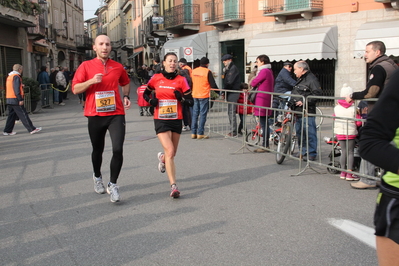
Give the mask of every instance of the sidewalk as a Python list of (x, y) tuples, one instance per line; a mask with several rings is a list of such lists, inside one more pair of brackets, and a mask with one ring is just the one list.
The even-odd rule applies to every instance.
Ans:
[[(21, 124), (16, 124), (17, 135), (0, 137), (0, 165), (1, 169), (0, 196), (0, 257), (1, 265), (229, 265), (372, 265), (377, 263), (374, 252), (353, 239), (339, 233), (325, 222), (330, 217), (345, 217), (371, 227), (376, 191), (355, 191), (349, 188), (349, 183), (331, 175), (321, 174), (308, 170), (301, 176), (291, 176), (297, 172), (297, 162), (289, 159), (284, 165), (276, 165), (274, 154), (255, 154), (241, 148), (241, 142), (213, 134), (208, 140), (192, 140), (189, 132), (183, 132), (176, 157), (177, 183), (181, 192), (181, 199), (170, 199), (167, 176), (157, 170), (157, 154), (162, 148), (155, 134), (152, 117), (140, 116), (136, 103), (135, 88), (131, 88), (132, 107), (126, 114), (127, 130), (124, 148), (124, 163), (118, 182), (122, 199), (119, 204), (111, 203), (107, 194), (100, 195), (93, 192), (90, 140), (87, 131), (87, 120), (83, 115), (77, 96), (70, 94), (65, 106), (58, 106), (30, 116), (34, 125), (43, 127), (43, 131), (31, 136)], [(110, 139), (107, 135), (102, 170), (104, 180), (108, 180), (111, 151)], [(4, 119), (0, 124), (4, 128)]]

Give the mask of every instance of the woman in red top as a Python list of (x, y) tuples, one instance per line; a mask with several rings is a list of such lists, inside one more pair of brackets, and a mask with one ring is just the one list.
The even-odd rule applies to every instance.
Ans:
[(174, 158), (176, 154), (182, 128), (182, 104), (193, 106), (193, 101), (190, 88), (185, 78), (179, 75), (177, 69), (177, 57), (175, 53), (167, 53), (164, 57), (162, 72), (154, 75), (148, 83), (144, 95), (145, 100), (155, 107), (154, 118), (155, 131), (165, 152), (158, 152), (158, 157), (159, 163), (158, 168), (162, 173), (166, 170), (171, 186), (171, 192), (170, 196), (174, 198), (178, 198), (180, 193), (176, 184), (176, 172)]

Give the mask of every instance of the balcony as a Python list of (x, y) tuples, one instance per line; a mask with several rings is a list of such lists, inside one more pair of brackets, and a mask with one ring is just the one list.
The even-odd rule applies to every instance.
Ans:
[(134, 38), (132, 37), (128, 37), (124, 39), (122, 39), (121, 44), (121, 49), (126, 51), (128, 50), (132, 50), (134, 47)]
[(323, 0), (268, 0), (264, 12), (264, 16), (274, 16), (278, 22), (286, 22), (286, 16), (292, 15), (296, 15), (300, 14), (304, 18), (309, 20), (313, 17), (313, 13), (323, 11)]
[(182, 29), (197, 31), (199, 30), (200, 22), (200, 13), (199, 15), (200, 9), (199, 4), (182, 4), (173, 7), (169, 9), (165, 10), (165, 29), (172, 33), (178, 33)]
[(45, 3), (44, 6), (41, 2), (41, 7), (44, 12), (43, 12), (35, 17), (35, 22), (36, 26), (27, 28), (27, 31), (29, 39), (31, 39), (38, 40), (46, 37), (46, 28), (48, 27), (47, 18), (47, 7)]
[(25, 0), (18, 1), (12, 0), (0, 0), (0, 23), (1, 23), (16, 27), (36, 27), (35, 20), (35, 16), (42, 12), (39, 4), (30, 2), (31, 1)]
[(206, 2), (205, 5), (207, 17), (206, 25), (210, 25), (214, 26), (219, 30), (224, 30), (226, 26), (228, 26), (237, 29), (239, 28), (241, 23), (245, 21), (245, 12), (244, 14), (245, 0), (213, 0), (215, 1)]
[(93, 46), (93, 42), (92, 38), (91, 38), (87, 35), (75, 35), (75, 40), (76, 48), (78, 49), (87, 50), (91, 50)]

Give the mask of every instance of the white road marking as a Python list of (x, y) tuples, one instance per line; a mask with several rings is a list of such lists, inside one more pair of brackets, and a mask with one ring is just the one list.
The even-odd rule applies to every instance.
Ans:
[(368, 227), (364, 225), (350, 220), (330, 218), (331, 219), (328, 219), (329, 224), (359, 240), (369, 246), (375, 249), (376, 249), (376, 241), (374, 233), (375, 232), (374, 228)]

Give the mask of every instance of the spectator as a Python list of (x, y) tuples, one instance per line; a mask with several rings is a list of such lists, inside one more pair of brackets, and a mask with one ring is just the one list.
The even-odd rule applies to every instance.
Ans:
[[(298, 79), (292, 91), (292, 95), (288, 105), (295, 111), (302, 112), (305, 105), (305, 110), (310, 114), (316, 114), (316, 108), (317, 98), (306, 98), (309, 96), (322, 96), (322, 91), (318, 79), (310, 70), (309, 65), (304, 61), (298, 61), (294, 66), (294, 73)], [(299, 159), (315, 161), (317, 154), (317, 134), (316, 130), (315, 116), (308, 116), (302, 117), (297, 114), (297, 120), (295, 125), (299, 148), (302, 144), (302, 150), (298, 154)], [(305, 103), (302, 97), (296, 97), (293, 95), (300, 95), (304, 97)], [(302, 120), (305, 127), (306, 128), (302, 128)], [(309, 150), (307, 150), (307, 146), (309, 146)], [(306, 136), (307, 132), (309, 136)], [(307, 138), (309, 141), (307, 144)]]
[(66, 104), (63, 101), (63, 94), (65, 91), (67, 84), (64, 73), (64, 68), (62, 67), (60, 67), (60, 72), (59, 70), (56, 76), (56, 79), (58, 95), (59, 102), (57, 103), (62, 106)]
[[(296, 80), (291, 76), (293, 66), (291, 62), (284, 62), (283, 67), (276, 78), (274, 88), (274, 92), (278, 93), (291, 94), (293, 87), (296, 83)], [(285, 106), (279, 106), (279, 100), (276, 96), (273, 100), (273, 108), (277, 108), (284, 109)], [(278, 96), (281, 98), (289, 98), (289, 96)]]
[[(247, 134), (245, 133), (247, 132), (243, 131), (244, 127), (244, 116), (248, 115), (253, 113), (253, 109), (252, 105), (254, 105), (249, 101), (248, 96), (248, 84), (246, 83), (241, 83), (240, 88), (243, 92), (244, 93), (241, 93), (237, 103), (241, 104), (237, 106), (237, 113), (239, 114), (240, 122), (238, 128), (238, 134)], [(247, 105), (247, 107), (245, 107), (245, 102)]]
[[(190, 126), (192, 123), (192, 118), (193, 108), (187, 105), (183, 105), (183, 111), (182, 109), (183, 115), (183, 126), (182, 131), (188, 131), (190, 130)], [(180, 74), (181, 75), (186, 78), (187, 82), (191, 90), (193, 87), (191, 69), (189, 66), (182, 64), (179, 60), (178, 66), (178, 70)], [(188, 62), (183, 58), (181, 60), (183, 59), (184, 62)]]
[(229, 54), (224, 54), (221, 59), (224, 65), (223, 84), (225, 90), (231, 90), (234, 92), (222, 92), (221, 95), (222, 99), (225, 98), (229, 102), (228, 107), (228, 114), (230, 127), (230, 131), (226, 136), (233, 137), (237, 137), (237, 124), (236, 111), (236, 107), (235, 103), (237, 103), (240, 93), (237, 92), (240, 90), (240, 78), (238, 69), (232, 61), (233, 57)]
[(4, 130), (3, 131), (3, 135), (14, 135), (17, 133), (13, 131), (16, 119), (19, 118), (22, 123), (30, 134), (35, 134), (43, 129), (40, 127), (36, 128), (31, 121), (27, 112), (24, 106), (24, 93), (22, 81), (23, 66), (19, 64), (14, 64), (12, 73), (10, 72), (6, 80), (6, 101), (8, 108), (9, 112)]
[(59, 68), (57, 67), (51, 69), (50, 78), (50, 83), (52, 84), (53, 92), (53, 102), (54, 104), (58, 104), (59, 102), (59, 91), (57, 89), (58, 86), (56, 80), (56, 76), (59, 70)]
[(187, 60), (185, 58), (181, 58), (178, 63), (179, 63), (179, 67), (182, 69), (184, 69), (188, 70), (190, 77), (192, 76), (192, 71), (191, 67), (187, 65)]
[[(339, 178), (349, 181), (356, 181), (360, 178), (352, 173), (354, 162), (354, 155), (355, 141), (358, 132), (356, 128), (361, 126), (362, 122), (353, 120), (354, 118), (361, 119), (360, 115), (356, 115), (357, 111), (356, 113), (354, 102), (347, 103), (345, 100), (338, 100), (338, 104), (334, 108), (334, 115), (338, 117), (345, 117), (349, 119), (342, 119), (336, 118), (334, 125), (334, 133), (336, 137), (339, 142), (341, 149), (340, 164), (341, 168), (347, 169), (349, 171), (342, 171)], [(353, 92), (352, 88), (345, 83), (341, 89), (340, 97), (345, 97)]]
[(376, 246), (379, 265), (399, 265), (399, 165), (399, 115), (399, 92), (398, 88), (399, 80), (399, 69), (390, 74), (390, 80), (386, 85), (374, 107), (373, 111), (368, 115), (367, 121), (362, 130), (360, 138), (360, 154), (362, 158), (386, 170), (381, 180), (380, 191), (377, 197), (377, 204), (374, 216), (374, 221), (376, 240)]
[[(386, 49), (385, 44), (380, 41), (372, 41), (366, 45), (364, 58), (365, 62), (369, 64), (369, 75), (365, 90), (358, 92), (354, 92), (346, 97), (346, 101), (365, 99), (378, 98), (389, 80), (392, 74), (398, 67), (392, 59), (385, 55)], [(377, 189), (376, 180), (364, 177), (361, 177), (359, 181), (351, 184), (351, 187), (355, 189)], [(362, 159), (359, 173), (374, 176), (375, 172), (375, 166), (372, 164)], [(369, 114), (374, 106), (375, 102), (371, 101), (367, 101)]]
[[(37, 80), (42, 91), (43, 90), (47, 90), (51, 89), (49, 73), (48, 75), (47, 70), (48, 69), (46, 66), (42, 66), (37, 78)], [(42, 92), (42, 98), (41, 96), (42, 106), (50, 104), (49, 103), (49, 96), (48, 98), (49, 93), (47, 92)]]
[(192, 132), (191, 139), (208, 139), (209, 137), (204, 134), (204, 130), (208, 112), (209, 108), (209, 101), (211, 89), (218, 89), (212, 73), (208, 68), (209, 66), (209, 59), (203, 56), (200, 61), (200, 67), (195, 68), (192, 72), (193, 84), (192, 97), (193, 95), (194, 102), (191, 127)]
[(63, 69), (63, 73), (65, 77), (66, 82), (67, 86), (66, 84), (65, 90), (62, 94), (63, 96), (63, 100), (67, 100), (70, 99), (66, 96), (68, 96), (69, 85), (71, 81), (71, 73), (72, 72), (68, 71), (68, 67), (64, 67)]
[[(258, 67), (256, 77), (252, 80), (250, 85), (253, 87), (258, 87), (258, 91), (255, 100), (254, 105), (257, 106), (267, 107), (271, 108), (271, 101), (272, 97), (271, 94), (263, 93), (258, 92), (273, 92), (274, 82), (274, 78), (269, 58), (267, 55), (262, 54), (257, 57), (255, 62)], [(263, 134), (263, 141), (261, 146), (266, 148), (259, 148), (254, 150), (254, 152), (261, 153), (266, 152), (270, 149), (269, 144), (270, 126), (268, 121), (268, 117), (272, 114), (272, 110), (261, 108), (254, 107), (254, 115), (259, 117), (260, 122)]]
[(154, 63), (154, 74), (161, 73), (162, 69), (162, 66), (160, 62), (160, 58), (158, 54), (157, 53), (154, 57), (153, 61)]

